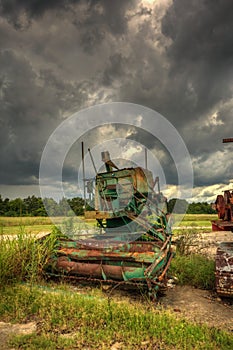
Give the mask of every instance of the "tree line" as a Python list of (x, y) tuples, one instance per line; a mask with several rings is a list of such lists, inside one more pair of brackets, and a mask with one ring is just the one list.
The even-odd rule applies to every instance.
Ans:
[(84, 201), (81, 197), (76, 197), (71, 199), (67, 199), (63, 198), (57, 202), (52, 198), (47, 198), (43, 199), (43, 201), (41, 197), (32, 196), (22, 199), (21, 198), (11, 199), (7, 198), (3, 199), (0, 194), (0, 216), (8, 216), (12, 217), (17, 216), (48, 216), (48, 212), (50, 216), (63, 216), (72, 215), (74, 211), (76, 215), (84, 215)]
[(216, 213), (216, 212), (209, 203), (205, 202), (197, 202), (189, 203), (184, 199), (180, 199), (174, 198), (168, 201), (168, 212), (172, 213), (171, 212), (180, 214), (184, 213), (191, 214), (212, 214)]
[[(73, 214), (73, 211), (77, 215), (84, 215), (84, 199), (79, 197), (68, 199), (63, 198), (57, 202), (52, 198), (45, 198), (43, 201), (41, 197), (32, 196), (22, 199), (21, 198), (11, 199), (7, 198), (3, 199), (0, 194), (0, 216), (45, 216), (55, 216), (68, 216)], [(188, 203), (187, 200), (174, 198), (168, 201), (168, 212), (178, 213), (199, 214), (211, 214), (216, 212), (209, 203), (205, 202), (192, 203)], [(87, 210), (91, 209), (87, 206)]]

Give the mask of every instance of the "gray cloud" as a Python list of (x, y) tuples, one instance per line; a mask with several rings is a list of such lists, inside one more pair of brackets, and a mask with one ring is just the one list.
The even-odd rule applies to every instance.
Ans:
[[(38, 178), (38, 170), (41, 154), (47, 139), (59, 123), (72, 113), (83, 108), (99, 103), (114, 101), (125, 101), (144, 105), (158, 111), (174, 124), (184, 139), (192, 157), (195, 171), (195, 185), (206, 186), (216, 183), (227, 183), (232, 177), (232, 168), (229, 164), (232, 149), (231, 145), (221, 145), (221, 138), (233, 135), (233, 125), (232, 73), (233, 67), (233, 33), (232, 29), (233, 17), (232, 5), (230, 1), (175, 0), (166, 4), (157, 2), (149, 6), (138, 0), (120, 1), (98, 0), (83, 1), (68, 0), (48, 1), (6, 1), (2, 0), (0, 6), (0, 97), (1, 103), (0, 110), (1, 184), (35, 184)], [(146, 141), (151, 148), (157, 145), (155, 141), (136, 131), (133, 138), (140, 141)], [(169, 157), (164, 164), (170, 184), (174, 183), (175, 169), (169, 169)], [(70, 179), (76, 174), (70, 162), (64, 172), (64, 176)], [(97, 134), (88, 135), (90, 146)], [(205, 170), (211, 168), (211, 175)], [(215, 158), (217, 164), (212, 166)]]

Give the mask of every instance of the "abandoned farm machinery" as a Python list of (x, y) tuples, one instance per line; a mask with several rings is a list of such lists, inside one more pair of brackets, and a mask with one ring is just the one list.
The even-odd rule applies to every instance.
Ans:
[[(138, 167), (118, 168), (110, 158), (109, 152), (102, 152), (102, 159), (106, 170), (96, 173), (93, 187), (85, 183), (84, 188), (94, 187), (94, 195), (95, 207), (92, 213), (98, 226), (88, 235), (81, 232), (58, 239), (56, 254), (51, 258), (46, 272), (52, 276), (62, 276), (77, 280), (98, 281), (112, 283), (146, 287), (151, 297), (156, 298), (158, 292), (166, 288), (167, 273), (173, 254), (171, 246), (171, 229), (168, 223), (167, 201), (161, 192), (158, 178), (153, 178), (153, 173), (146, 168)], [(82, 143), (82, 157), (84, 163), (84, 148)]]

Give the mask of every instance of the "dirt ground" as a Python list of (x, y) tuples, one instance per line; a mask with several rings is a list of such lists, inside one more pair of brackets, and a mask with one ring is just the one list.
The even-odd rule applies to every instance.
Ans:
[[(159, 302), (161, 306), (166, 308), (191, 321), (198, 323), (204, 323), (211, 327), (222, 329), (233, 332), (233, 298), (220, 298), (216, 293), (198, 289), (188, 286), (179, 286), (175, 285), (173, 288), (169, 288), (165, 296), (161, 298)], [(229, 231), (217, 231), (213, 232), (200, 233), (195, 241), (194, 239), (193, 245), (190, 250), (195, 252), (203, 254), (214, 259), (218, 245), (222, 242), (228, 242), (233, 241), (233, 233)]]
[(206, 324), (210, 327), (214, 327), (220, 329), (226, 330), (233, 333), (233, 299), (223, 299), (219, 298), (216, 294), (209, 291), (197, 289), (189, 286), (176, 286), (172, 288), (169, 288), (165, 295), (159, 299), (159, 305), (166, 309), (170, 310), (176, 313), (178, 316), (199, 324)]

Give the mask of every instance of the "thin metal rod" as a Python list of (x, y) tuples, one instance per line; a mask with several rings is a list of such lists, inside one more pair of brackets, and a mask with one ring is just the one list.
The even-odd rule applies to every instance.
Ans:
[(147, 148), (145, 148), (145, 169), (147, 169)]
[(84, 142), (81, 142), (82, 156), (82, 163), (83, 179), (83, 183), (84, 199), (84, 212), (86, 209), (86, 193), (85, 178), (85, 171), (84, 156)]
[(96, 174), (97, 174), (97, 170), (95, 165), (94, 160), (92, 156), (92, 154), (90, 148), (88, 148), (88, 152), (89, 152), (93, 167), (94, 167), (95, 173)]

